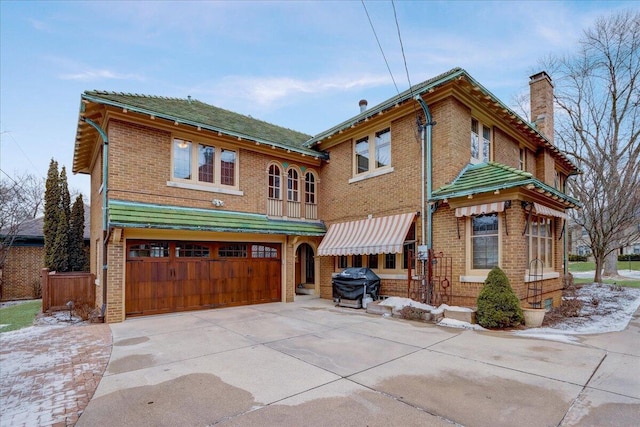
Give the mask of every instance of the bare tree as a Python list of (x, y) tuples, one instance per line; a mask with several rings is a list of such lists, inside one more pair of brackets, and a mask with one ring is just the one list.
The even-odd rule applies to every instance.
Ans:
[(41, 210), (43, 202), (44, 192), (44, 181), (29, 174), (13, 178), (9, 177), (5, 179), (0, 180), (0, 296), (2, 287), (2, 271), (9, 249), (13, 244), (16, 238), (19, 234), (21, 225), (26, 221), (35, 218)]
[(640, 11), (625, 11), (598, 19), (592, 28), (585, 31), (577, 53), (568, 56), (547, 58), (541, 62), (550, 71), (556, 85), (555, 94), (557, 108), (556, 121), (556, 139), (558, 146), (569, 154), (583, 171), (581, 175), (568, 179), (568, 188), (583, 204), (582, 210), (574, 213), (574, 221), (587, 231), (596, 266), (595, 281), (602, 282), (601, 272), (607, 257), (614, 258), (606, 273), (617, 274), (615, 259), (616, 249), (629, 245), (640, 234), (637, 226), (640, 212), (640, 107)]

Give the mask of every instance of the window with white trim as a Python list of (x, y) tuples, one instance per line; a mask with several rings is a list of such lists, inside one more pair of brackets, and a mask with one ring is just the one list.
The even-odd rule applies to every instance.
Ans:
[[(366, 174), (391, 167), (391, 134), (390, 127), (355, 140), (354, 145), (354, 175)], [(373, 143), (369, 142), (373, 139)]]
[(315, 174), (309, 171), (305, 173), (305, 204), (316, 204), (316, 179)]
[(269, 166), (268, 175), (268, 197), (271, 199), (281, 200), (281, 172), (279, 166), (273, 164)]
[(553, 243), (554, 239), (553, 220), (550, 218), (536, 215), (532, 215), (529, 222), (527, 233), (525, 234), (527, 243), (527, 259), (529, 264), (533, 260), (538, 259), (544, 263), (544, 270), (549, 271), (553, 270)]
[(299, 202), (299, 176), (297, 170), (292, 168), (288, 170), (287, 175), (287, 200), (293, 202)]
[(524, 171), (526, 171), (526, 149), (524, 148), (520, 148), (519, 153), (519, 170)]
[(172, 181), (232, 188), (237, 188), (238, 171), (237, 164), (237, 151), (225, 148), (204, 144), (178, 138), (174, 138), (172, 148)]
[(483, 124), (476, 119), (472, 118), (471, 121), (471, 162), (474, 163), (489, 162), (491, 159), (491, 128), (488, 126)]
[(489, 270), (499, 265), (500, 256), (499, 231), (499, 220), (497, 212), (491, 214), (472, 216), (470, 219), (470, 266), (471, 270)]

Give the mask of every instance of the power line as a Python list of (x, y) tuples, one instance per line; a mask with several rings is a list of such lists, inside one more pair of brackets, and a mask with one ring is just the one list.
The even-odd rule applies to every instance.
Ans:
[(21, 147), (20, 145), (13, 136), (11, 131), (4, 131), (3, 134), (7, 134), (25, 157), (27, 160), (36, 171), (38, 169), (37, 168), (30, 158)]
[(405, 69), (408, 82), (412, 97), (413, 97), (411, 80), (410, 79), (407, 63), (401, 35), (395, 4), (394, 0), (391, 1), (392, 4), (394, 15), (395, 22), (400, 45)]
[[(374, 35), (384, 60), (397, 92), (399, 94), (400, 92), (390, 68), (389, 64), (385, 55), (379, 39), (367, 9), (364, 0), (361, 0), (364, 9)], [(395, 13), (395, 7), (394, 10)]]

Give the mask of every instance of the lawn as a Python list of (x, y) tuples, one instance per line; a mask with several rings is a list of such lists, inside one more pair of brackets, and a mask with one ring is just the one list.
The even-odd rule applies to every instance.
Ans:
[[(569, 262), (569, 268), (570, 272), (576, 272), (595, 271), (595, 262)], [(618, 270), (640, 270), (640, 261), (618, 261)]]
[[(569, 262), (569, 271), (573, 273), (580, 272), (587, 272), (595, 270), (595, 262)], [(615, 284), (624, 286), (640, 288), (640, 280), (636, 279), (624, 280), (608, 279), (604, 279), (604, 284)], [(618, 261), (618, 270), (629, 270), (640, 271), (640, 261)], [(593, 278), (574, 278), (574, 283), (593, 283)]]
[(37, 300), (18, 304), (2, 308), (0, 308), (0, 325), (7, 325), (7, 326), (0, 328), (0, 333), (16, 330), (32, 325), (37, 313), (41, 312), (42, 306), (41, 300)]

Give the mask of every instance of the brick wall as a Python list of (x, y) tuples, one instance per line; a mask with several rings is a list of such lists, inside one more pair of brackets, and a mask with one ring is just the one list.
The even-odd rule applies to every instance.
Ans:
[[(109, 195), (111, 199), (182, 206), (207, 209), (212, 208), (212, 199), (217, 198), (225, 202), (224, 210), (265, 214), (267, 194), (267, 170), (269, 162), (273, 160), (307, 170), (318, 170), (314, 165), (300, 161), (293, 162), (276, 156), (279, 151), (274, 151), (274, 155), (269, 155), (244, 149), (232, 143), (228, 138), (222, 139), (209, 133), (203, 133), (197, 138), (179, 133), (174, 133), (118, 120), (112, 120), (109, 124)], [(243, 195), (237, 195), (167, 186), (167, 182), (171, 180), (171, 157), (173, 136), (213, 145), (218, 147), (222, 146), (236, 150), (238, 154), (239, 188)], [(322, 193), (323, 184), (319, 184), (317, 193)]]
[(2, 273), (2, 301), (24, 299), (40, 298), (36, 293), (40, 283), (40, 276), (41, 270), (44, 266), (44, 246), (12, 246), (9, 250)]
[(500, 128), (495, 127), (493, 128), (494, 146), (494, 161), (518, 169), (519, 167), (519, 145), (516, 141), (501, 130)]
[(123, 321), (125, 316), (124, 272), (125, 262), (124, 258), (125, 254), (124, 245), (124, 241), (115, 244), (112, 239), (108, 242), (107, 251), (107, 261), (108, 265), (107, 286), (107, 299), (108, 303), (105, 315), (106, 322), (110, 323)]

